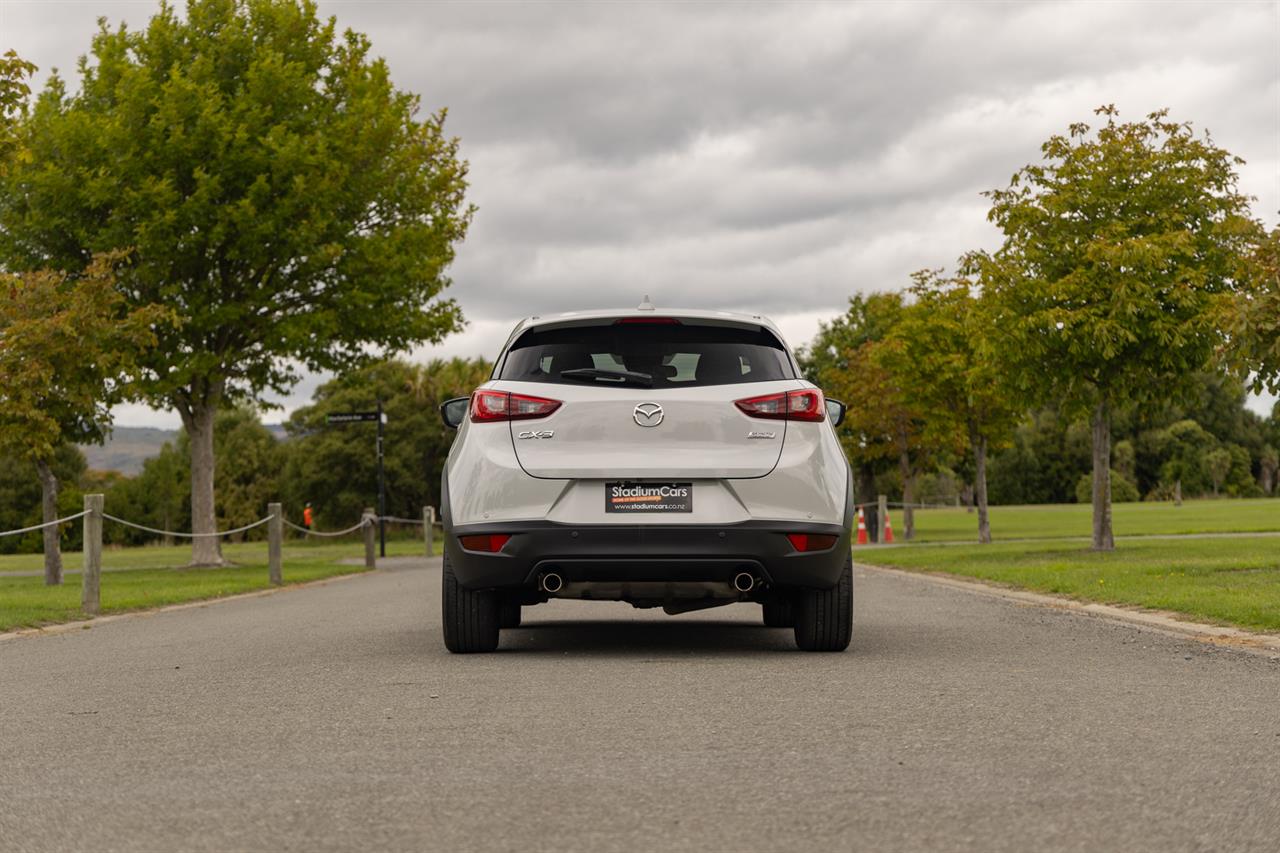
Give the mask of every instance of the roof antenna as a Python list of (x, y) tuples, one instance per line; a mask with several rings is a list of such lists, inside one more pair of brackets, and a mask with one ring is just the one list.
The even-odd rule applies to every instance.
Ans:
[(655, 310), (655, 307), (650, 300), (650, 296), (645, 295), (637, 310), (644, 311), (651, 311)]

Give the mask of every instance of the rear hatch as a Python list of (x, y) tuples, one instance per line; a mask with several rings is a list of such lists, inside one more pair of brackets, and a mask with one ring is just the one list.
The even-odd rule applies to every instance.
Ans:
[(622, 320), (535, 328), (518, 337), (504, 359), (493, 389), (556, 400), (563, 404), (547, 417), (509, 422), (519, 464), (532, 476), (546, 478), (659, 480), (762, 477), (776, 466), (784, 444), (786, 421), (749, 417), (734, 402), (790, 390), (801, 386), (781, 342), (763, 326), (652, 318), (643, 323), (626, 317)]

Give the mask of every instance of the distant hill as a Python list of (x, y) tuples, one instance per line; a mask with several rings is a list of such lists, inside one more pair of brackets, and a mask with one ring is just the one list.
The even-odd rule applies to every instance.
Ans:
[(127, 475), (134, 475), (141, 472), (143, 460), (158, 454), (165, 443), (176, 441), (179, 431), (146, 427), (120, 427), (113, 428), (111, 437), (101, 446), (92, 445), (80, 446), (91, 469), (118, 471)]
[[(157, 455), (166, 442), (176, 442), (179, 431), (147, 427), (129, 427), (119, 426), (114, 428), (111, 436), (103, 446), (87, 445), (80, 448), (85, 455), (89, 468), (97, 470), (113, 470), (131, 476), (141, 472), (144, 460)], [(279, 441), (287, 437), (281, 424), (265, 425)]]

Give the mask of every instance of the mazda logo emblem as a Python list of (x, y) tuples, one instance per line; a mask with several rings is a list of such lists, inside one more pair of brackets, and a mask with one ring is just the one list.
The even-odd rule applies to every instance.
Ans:
[(636, 405), (633, 412), (633, 417), (636, 424), (642, 427), (655, 427), (662, 423), (664, 418), (664, 412), (662, 406), (656, 403), (647, 402)]

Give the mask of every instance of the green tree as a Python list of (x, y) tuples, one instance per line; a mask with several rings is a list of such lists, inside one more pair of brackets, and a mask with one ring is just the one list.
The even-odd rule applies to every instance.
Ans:
[[(10, 453), (0, 454), (0, 529), (15, 529), (41, 524), (44, 516), (41, 485), (30, 459)], [(48, 463), (54, 477), (63, 486), (57, 491), (57, 516), (73, 515), (82, 505), (82, 490), (78, 488), (86, 473), (85, 455), (73, 445), (63, 444), (57, 447)], [(45, 531), (37, 531), (17, 536), (0, 537), (0, 553), (38, 553), (44, 548)], [(60, 546), (76, 547), (80, 540), (80, 524), (62, 525)]]
[(906, 380), (894, 371), (902, 362), (893, 352), (897, 345), (886, 341), (903, 312), (903, 297), (898, 292), (851, 296), (846, 313), (821, 326), (811, 345), (797, 354), (806, 376), (824, 390), (825, 394), (846, 403), (848, 411), (844, 422), (836, 432), (855, 472), (858, 501), (867, 505), (868, 528), (876, 540), (883, 523), (871, 502), (876, 494), (876, 476), (897, 464), (904, 488), (904, 503), (910, 503), (912, 483), (931, 447), (932, 434), (926, 433), (922, 414), (906, 392)]
[(1132, 441), (1126, 439), (1115, 443), (1113, 450), (1114, 470), (1131, 484), (1136, 484), (1136, 451)]
[(1280, 393), (1280, 227), (1275, 227), (1259, 240), (1243, 269), (1240, 279), (1241, 286), (1233, 299), (1225, 302), (1222, 319), (1231, 341), (1226, 351), (1227, 359), (1243, 376), (1253, 373), (1252, 385), (1254, 392), (1266, 388), (1272, 393)]
[(1227, 448), (1219, 447), (1208, 452), (1204, 458), (1205, 469), (1209, 476), (1213, 490), (1213, 494), (1216, 498), (1231, 469), (1232, 461), (1232, 455)]
[[(257, 411), (245, 406), (231, 406), (219, 412), (214, 425), (215, 474), (219, 487), (216, 498), (216, 515), (218, 526), (224, 529), (238, 528), (259, 520), (265, 515), (267, 503), (280, 499), (281, 478), (284, 461), (283, 451), (278, 440), (262, 423)], [(190, 459), (190, 435), (184, 430), (177, 436), (178, 459)], [(189, 480), (191, 474), (189, 466), (184, 465), (181, 475)], [(250, 532), (257, 535), (265, 534), (264, 528)]]
[(1188, 419), (1172, 424), (1159, 439), (1165, 461), (1161, 469), (1162, 479), (1178, 499), (1185, 492), (1193, 494), (1203, 494), (1209, 490), (1210, 481), (1205, 462), (1215, 443), (1214, 437), (1193, 420)]
[(1272, 495), (1276, 487), (1277, 475), (1280, 470), (1280, 455), (1274, 447), (1267, 445), (1260, 456), (1260, 472), (1259, 481), (1262, 492), (1266, 495)]
[(1015, 381), (1028, 400), (1059, 399), (1070, 410), (1091, 412), (1093, 487), (1093, 547), (1105, 550), (1114, 548), (1109, 477), (1112, 412), (1118, 402), (1160, 399), (1184, 389), (1221, 343), (1215, 303), (1234, 288), (1233, 278), (1258, 231), (1246, 197), (1237, 190), (1237, 158), (1158, 111), (1139, 122), (1119, 123), (1115, 107), (1102, 107), (1105, 124), (1094, 133), (1086, 123), (1072, 124), (1067, 135), (1052, 136), (1043, 146), (1044, 163), (1019, 169), (1008, 189), (990, 191), (990, 218), (1005, 232), (1005, 244), (993, 255), (976, 253), (969, 259), (995, 297), (994, 321), (1003, 339)]
[[(133, 251), (124, 286), (134, 304), (163, 303), (181, 312), (182, 326), (162, 333), (143, 388), (153, 404), (178, 410), (191, 441), (192, 529), (203, 534), (216, 529), (214, 419), (224, 400), (256, 400), (266, 391), (284, 392), (304, 370), (337, 370), (426, 341), (438, 341), (462, 323), (456, 303), (440, 297), (449, 265), (473, 215), (465, 201), (466, 165), (458, 156), (458, 141), (444, 135), (445, 111), (419, 118), (419, 98), (394, 88), (385, 62), (371, 57), (368, 38), (319, 17), (313, 0), (190, 0), (182, 16), (166, 1), (144, 29), (109, 28), (104, 20), (79, 68), (80, 90), (72, 95), (61, 79), (52, 78), (18, 134), (31, 156), (0, 182), (0, 260), (16, 268), (81, 268), (90, 252), (127, 247)], [(217, 538), (200, 537), (193, 546), (193, 564), (221, 563)]]
[(35, 65), (20, 58), (12, 49), (0, 56), (0, 169), (3, 169), (4, 161), (14, 154), (17, 144), (15, 128), (25, 116), (30, 90), (27, 80), (36, 70)]
[(291, 438), (285, 445), (284, 497), (290, 507), (299, 508), (311, 502), (319, 529), (343, 528), (356, 522), (363, 508), (373, 506), (376, 496), (374, 424), (327, 425), (325, 416), (335, 412), (372, 410), (381, 398), (387, 417), (384, 448), (388, 514), (418, 519), (424, 505), (440, 506), (440, 475), (454, 435), (442, 422), (436, 407), (446, 399), (468, 395), (488, 378), (492, 365), (480, 359), (434, 360), (424, 365), (393, 359), (359, 368), (319, 386), (310, 405), (294, 412), (285, 425)]
[[(113, 513), (147, 526), (163, 530), (180, 530), (183, 517), (189, 519), (190, 483), (189, 452), (177, 450), (173, 442), (165, 442), (159, 453), (143, 462), (142, 471), (134, 477), (123, 478), (112, 485), (106, 495), (106, 500)], [(136, 545), (150, 541), (153, 537), (149, 533), (120, 525), (110, 525), (104, 533), (104, 537), (113, 544)], [(163, 540), (166, 545), (173, 545), (173, 537), (167, 535)], [(180, 432), (179, 443), (184, 440)]]
[(914, 303), (905, 309), (888, 335), (898, 346), (897, 373), (906, 384), (905, 395), (922, 411), (926, 434), (937, 443), (948, 443), (956, 434), (965, 438), (974, 457), (976, 502), (978, 509), (978, 542), (991, 543), (987, 487), (988, 448), (1006, 443), (1023, 410), (1009, 387), (995, 357), (1000, 343), (983, 300), (974, 294), (975, 287), (965, 278), (947, 278), (939, 271), (923, 270), (913, 274)]
[[(138, 359), (155, 340), (155, 328), (169, 320), (170, 312), (153, 306), (129, 309), (121, 292), (116, 288), (113, 257), (97, 256), (80, 275), (45, 271), (16, 275), (0, 275), (0, 450), (34, 462), (42, 488), (42, 515), (44, 524), (58, 518), (58, 479), (51, 463), (62, 445), (101, 442), (110, 424), (110, 406), (136, 393), (129, 380), (139, 375)], [(62, 566), (58, 530), (53, 525), (44, 529), (45, 583), (61, 584)]]
[(990, 464), (989, 479), (990, 501), (996, 504), (1064, 503), (1073, 500), (1075, 484), (1080, 473), (1089, 468), (1088, 429), (1080, 430), (1080, 424), (1069, 417), (1057, 406), (1051, 404), (1031, 412), (1013, 431), (1011, 448), (996, 451)]
[[(1119, 503), (1139, 501), (1141, 497), (1135, 485), (1129, 480), (1117, 469), (1112, 469), (1111, 478), (1113, 494), (1113, 501)], [(1090, 501), (1092, 496), (1092, 476), (1084, 473), (1077, 482), (1075, 493), (1077, 502), (1086, 503)]]

